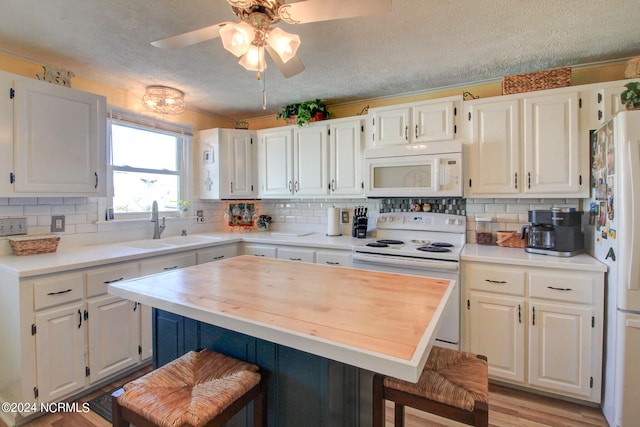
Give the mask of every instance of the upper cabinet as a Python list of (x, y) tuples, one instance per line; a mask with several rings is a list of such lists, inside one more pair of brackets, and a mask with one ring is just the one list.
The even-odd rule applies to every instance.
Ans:
[(457, 113), (462, 104), (462, 97), (452, 97), (414, 103), (374, 108), (370, 109), (367, 127), (366, 148), (374, 148), (405, 144), (452, 140), (456, 138), (457, 130)]
[(588, 140), (581, 145), (578, 132), (580, 95), (576, 89), (504, 96), (465, 102), (465, 115), (468, 121), (467, 135), (470, 151), (468, 159), (469, 177), (467, 184), (467, 197), (499, 197), (509, 195), (520, 197), (588, 197), (588, 166), (589, 147)]
[(349, 118), (312, 123), (304, 127), (287, 127), (258, 131), (259, 149), (259, 196), (264, 198), (285, 197), (349, 197), (364, 195), (362, 172), (362, 150), (363, 120), (359, 118)]
[(100, 96), (45, 82), (13, 75), (2, 72), (0, 78), (4, 92), (0, 104), (2, 115), (0, 122), (0, 163), (6, 175), (0, 177), (0, 196), (10, 197), (67, 196), (106, 196), (106, 99)]
[(200, 150), (199, 171), (199, 198), (204, 199), (235, 199), (256, 198), (258, 191), (256, 168), (257, 140), (256, 131), (224, 129), (215, 128), (198, 132), (198, 142)]

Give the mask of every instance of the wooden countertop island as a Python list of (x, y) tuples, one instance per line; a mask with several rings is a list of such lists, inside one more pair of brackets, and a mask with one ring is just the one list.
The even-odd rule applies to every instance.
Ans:
[[(241, 256), (109, 285), (109, 293), (196, 321), (297, 350), (364, 370), (381, 373), (416, 382), (427, 358), (443, 311), (456, 285), (454, 281), (256, 257)], [(154, 340), (162, 340), (160, 327), (154, 322)]]

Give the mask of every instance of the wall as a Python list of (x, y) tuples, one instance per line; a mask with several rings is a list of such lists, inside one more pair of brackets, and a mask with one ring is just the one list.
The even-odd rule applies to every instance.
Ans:
[[(66, 218), (66, 230), (60, 245), (82, 245), (147, 238), (152, 235), (152, 225), (147, 219), (127, 221), (104, 221), (103, 216), (106, 198), (0, 198), (0, 217), (27, 217), (30, 235), (50, 232), (51, 215), (64, 214)], [(303, 227), (321, 232), (326, 230), (326, 208), (334, 206), (352, 211), (357, 206), (367, 206), (373, 218), (381, 208), (379, 199), (356, 199), (276, 200), (255, 201), (260, 213), (270, 214), (274, 219), (274, 229), (287, 229)], [(218, 127), (233, 128), (233, 122), (190, 110), (176, 117), (159, 117), (143, 110), (138, 95), (77, 76), (72, 79), (72, 87), (105, 96), (109, 106), (125, 109), (157, 119), (168, 120), (191, 126), (196, 130)], [(542, 209), (554, 206), (579, 206), (578, 200), (470, 199), (466, 201), (469, 230), (474, 230), (475, 213), (495, 213), (495, 230), (515, 230), (527, 222), (526, 213), (529, 209)], [(466, 90), (479, 97), (500, 96), (502, 83), (494, 81), (409, 94), (366, 100), (329, 107), (334, 118), (353, 116), (373, 107), (458, 95)], [(192, 233), (231, 229), (224, 221), (224, 213), (228, 208), (228, 202), (195, 201), (192, 211), (203, 210), (206, 222), (198, 225), (194, 218), (168, 218), (165, 235), (178, 235), (183, 228)], [(572, 75), (572, 85), (624, 79), (624, 61), (589, 67), (574, 68)], [(43, 70), (40, 65), (0, 54), (0, 70), (32, 78)], [(249, 120), (251, 130), (280, 126), (285, 124), (271, 116)], [(6, 239), (0, 239), (0, 255), (10, 253), (10, 248)], [(474, 241), (475, 233), (468, 233), (469, 241)], [(351, 231), (343, 228), (343, 234)]]

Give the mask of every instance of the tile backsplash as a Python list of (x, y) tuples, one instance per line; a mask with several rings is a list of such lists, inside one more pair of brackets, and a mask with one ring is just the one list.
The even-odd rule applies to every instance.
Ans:
[[(402, 198), (368, 199), (363, 198), (347, 199), (326, 199), (307, 199), (247, 200), (254, 203), (259, 214), (267, 214), (273, 218), (272, 229), (279, 230), (302, 228), (320, 232), (326, 231), (327, 209), (333, 206), (348, 210), (352, 219), (354, 207), (361, 206), (367, 207), (371, 218), (370, 225), (375, 224), (375, 218), (380, 212), (407, 211), (412, 209), (415, 204), (429, 204), (429, 208), (435, 211), (467, 215), (467, 242), (475, 243), (475, 215), (489, 216), (493, 218), (492, 231), (509, 230), (519, 230), (521, 226), (528, 223), (527, 214), (529, 210), (566, 206), (580, 209), (582, 199), (436, 199)], [(13, 217), (26, 217), (29, 234), (49, 234), (52, 215), (65, 215), (65, 230), (61, 244), (65, 242), (70, 245), (85, 245), (146, 238), (152, 234), (152, 225), (146, 218), (134, 220), (114, 221), (104, 221), (105, 198), (83, 197), (59, 198), (0, 198), (0, 218)], [(224, 214), (228, 209), (230, 201), (196, 201), (192, 207), (193, 211), (202, 210), (205, 218), (205, 224), (196, 223), (195, 218), (181, 218), (168, 216), (166, 236), (177, 235), (184, 229), (191, 233), (218, 231), (228, 231), (232, 228), (224, 221)], [(11, 253), (6, 239), (0, 239), (0, 254)]]

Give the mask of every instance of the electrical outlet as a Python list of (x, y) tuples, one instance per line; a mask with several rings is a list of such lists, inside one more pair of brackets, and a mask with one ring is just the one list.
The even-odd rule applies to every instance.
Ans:
[(347, 224), (350, 222), (349, 215), (349, 211), (347, 210), (342, 210), (341, 213), (342, 218), (341, 221), (343, 224)]
[(51, 228), (51, 232), (64, 232), (65, 230), (65, 216), (63, 215), (56, 215), (52, 216)]

